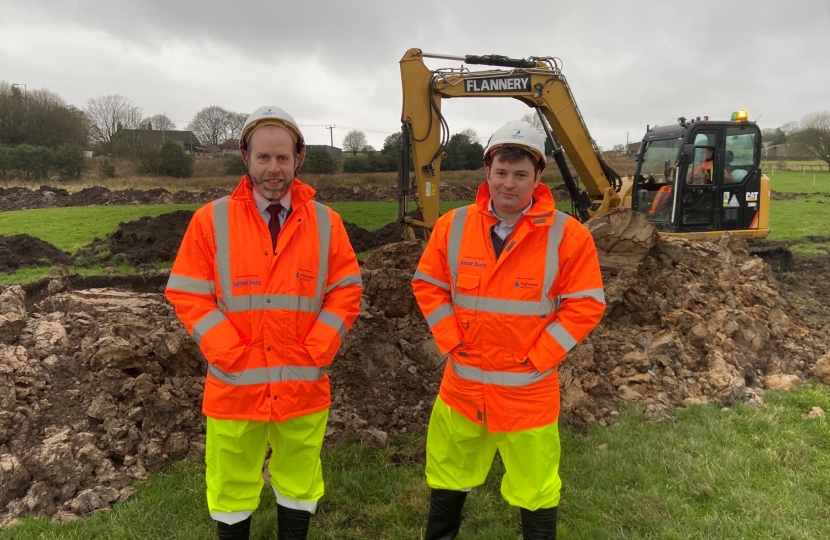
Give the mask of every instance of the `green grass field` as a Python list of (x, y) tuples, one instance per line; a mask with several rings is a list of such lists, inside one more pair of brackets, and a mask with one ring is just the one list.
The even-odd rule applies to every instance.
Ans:
[[(558, 538), (566, 540), (682, 540), (785, 540), (830, 538), (830, 521), (825, 517), (830, 492), (830, 430), (825, 420), (801, 418), (815, 406), (830, 409), (830, 389), (818, 387), (791, 393), (768, 392), (764, 409), (753, 409), (741, 404), (724, 411), (717, 405), (695, 406), (675, 410), (676, 423), (646, 423), (636, 407), (623, 412), (617, 425), (608, 428), (592, 427), (584, 437), (563, 429), (561, 474), (563, 485)], [(351, 540), (380, 539), (412, 540), (422, 537), (428, 505), (428, 492), (421, 463), (394, 464), (392, 454), (409, 455), (416, 438), (398, 438), (388, 449), (373, 451), (351, 439), (322, 456), (327, 491), (312, 522), (311, 539)], [(204, 469), (200, 463), (177, 464), (137, 485), (138, 495), (110, 511), (61, 526), (39, 519), (25, 519), (21, 525), (0, 532), (0, 540), (93, 539), (105, 538), (154, 539), (208, 539), (215, 533), (204, 500)], [(497, 458), (486, 482), (468, 497), (460, 540), (515, 539), (520, 514), (500, 498), (499, 483), (504, 468)], [(275, 525), (274, 499), (270, 489), (264, 489), (260, 508), (254, 515), (252, 539), (274, 538)]]
[(830, 242), (809, 240), (807, 236), (830, 238), (830, 172), (807, 174), (793, 172), (780, 172), (770, 176), (772, 191), (783, 194), (793, 194), (797, 196), (788, 200), (772, 200), (770, 208), (770, 239), (790, 243), (791, 249), (796, 256), (805, 257), (830, 253)]
[(62, 250), (73, 253), (79, 248), (89, 243), (96, 237), (103, 238), (106, 234), (115, 230), (120, 222), (129, 222), (145, 216), (154, 217), (164, 213), (182, 209), (194, 210), (201, 205), (139, 205), (74, 207), (38, 209), (8, 212), (0, 212), (0, 233), (7, 236), (24, 233), (37, 237), (50, 243)]

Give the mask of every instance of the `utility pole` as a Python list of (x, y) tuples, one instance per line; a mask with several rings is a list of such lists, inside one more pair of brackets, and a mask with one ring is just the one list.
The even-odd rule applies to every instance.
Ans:
[(333, 157), (333, 129), (337, 126), (333, 125), (329, 125), (324, 127), (330, 131), (330, 155)]

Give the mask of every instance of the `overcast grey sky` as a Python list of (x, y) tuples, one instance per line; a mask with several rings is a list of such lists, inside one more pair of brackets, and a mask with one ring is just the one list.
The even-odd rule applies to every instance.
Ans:
[[(674, 123), (678, 116), (726, 118), (742, 107), (763, 127), (776, 127), (811, 112), (830, 109), (830, 0), (698, 0), (691, 3), (671, 0), (598, 0), (530, 2), (460, 1), (300, 1), (178, 2), (154, 0), (128, 2), (88, 1), (0, 0), (0, 80), (53, 91), (81, 109), (91, 97), (117, 93), (129, 98), (148, 116), (164, 112), (182, 129), (199, 109), (213, 104), (245, 114), (264, 104), (281, 106), (296, 118), (310, 144), (329, 144), (329, 131), (324, 127), (333, 123), (336, 147), (350, 128), (363, 129), (372, 145), (379, 149), (385, 137), (400, 128), (401, 91), (398, 61), (411, 46), (431, 53), (558, 57), (593, 138), (604, 148), (641, 138), (647, 125)], [(530, 111), (523, 104), (511, 99), (444, 100), (443, 109), (453, 133), (472, 127), (484, 142), (497, 127)], [(453, 61), (428, 60), (429, 68), (458, 67)]]

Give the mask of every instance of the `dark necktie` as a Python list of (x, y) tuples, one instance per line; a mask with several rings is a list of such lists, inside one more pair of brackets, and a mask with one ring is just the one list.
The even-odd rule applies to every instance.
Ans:
[(279, 213), (282, 208), (279, 203), (275, 203), (268, 206), (267, 210), (271, 217), (269, 221), (268, 226), (272, 242), (272, 252), (275, 248), (280, 228)]

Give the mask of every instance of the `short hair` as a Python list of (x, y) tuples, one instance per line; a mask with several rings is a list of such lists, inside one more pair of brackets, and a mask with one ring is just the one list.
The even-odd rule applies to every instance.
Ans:
[(494, 158), (498, 157), (500, 161), (504, 161), (510, 164), (514, 164), (518, 163), (526, 158), (530, 160), (534, 167), (534, 174), (545, 168), (541, 160), (536, 158), (534, 154), (524, 148), (517, 146), (499, 146), (491, 152), (486, 155), (484, 160), (485, 166), (490, 167)]

